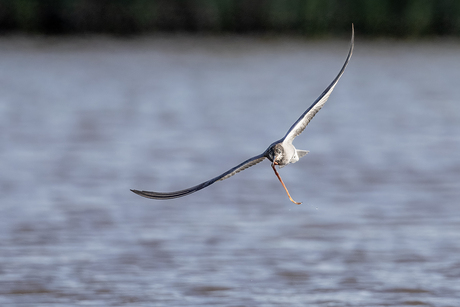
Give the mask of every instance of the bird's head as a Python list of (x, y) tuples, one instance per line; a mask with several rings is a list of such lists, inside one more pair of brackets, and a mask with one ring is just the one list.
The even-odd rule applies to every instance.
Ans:
[(274, 165), (278, 165), (280, 163), (284, 156), (284, 149), (280, 143), (279, 143), (270, 147), (268, 151), (268, 158)]

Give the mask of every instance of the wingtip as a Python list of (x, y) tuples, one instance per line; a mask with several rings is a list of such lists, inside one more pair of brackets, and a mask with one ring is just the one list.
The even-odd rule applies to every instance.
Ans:
[(136, 194), (140, 195), (143, 193), (141, 191), (133, 189), (130, 189), (130, 191)]
[(347, 63), (350, 57), (351, 59), (352, 52), (353, 54), (354, 44), (354, 36), (355, 38), (354, 31), (354, 25), (352, 22), (352, 33), (350, 45), (349, 55), (347, 59)]
[(352, 41), (354, 41), (354, 25), (352, 22)]
[(146, 191), (143, 191), (132, 189), (129, 190), (136, 194), (143, 197), (147, 198), (156, 199), (161, 199), (161, 197), (156, 197), (159, 195), (155, 195), (158, 193)]

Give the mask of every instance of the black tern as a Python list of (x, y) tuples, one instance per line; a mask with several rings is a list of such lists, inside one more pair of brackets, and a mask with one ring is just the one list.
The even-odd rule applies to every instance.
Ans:
[(260, 162), (266, 158), (272, 162), (271, 166), (286, 192), (290, 200), (296, 204), (302, 204), (293, 200), (288, 191), (276, 168), (277, 164), (280, 168), (289, 164), (297, 162), (300, 158), (306, 155), (309, 151), (296, 149), (292, 143), (295, 137), (302, 133), (310, 121), (323, 106), (328, 99), (346, 68), (352, 55), (354, 44), (354, 28), (352, 24), (352, 34), (350, 46), (346, 60), (338, 74), (329, 85), (315, 101), (297, 120), (289, 129), (283, 138), (271, 144), (263, 153), (253, 157), (243, 162), (220, 175), (202, 183), (186, 189), (173, 192), (159, 192), (130, 190), (143, 197), (154, 199), (171, 199), (185, 196), (193, 193), (205, 188), (218, 181), (224, 180)]

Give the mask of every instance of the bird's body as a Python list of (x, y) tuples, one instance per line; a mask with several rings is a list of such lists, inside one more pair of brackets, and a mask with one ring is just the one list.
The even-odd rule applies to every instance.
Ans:
[(145, 191), (131, 190), (133, 192), (143, 197), (155, 199), (170, 199), (184, 196), (200, 190), (214, 183), (228, 178), (243, 170), (256, 164), (262, 161), (266, 158), (272, 162), (271, 166), (284, 188), (291, 201), (297, 204), (301, 204), (292, 199), (286, 187), (276, 169), (276, 166), (283, 167), (291, 163), (295, 163), (302, 157), (306, 155), (308, 151), (296, 149), (292, 143), (295, 137), (302, 133), (310, 121), (326, 102), (344, 71), (351, 57), (354, 43), (354, 31), (352, 26), (352, 36), (350, 48), (346, 60), (339, 73), (330, 84), (316, 100), (298, 119), (290, 128), (284, 137), (270, 145), (263, 153), (253, 157), (241, 163), (233, 168), (218, 176), (195, 186), (190, 188), (178, 191), (165, 193)]
[(280, 141), (282, 142), (276, 142), (271, 145), (267, 150), (267, 158), (272, 162), (276, 161), (278, 166), (281, 168), (289, 164), (297, 162), (299, 159), (309, 152), (305, 150), (300, 150), (296, 149), (292, 143), (286, 142)]

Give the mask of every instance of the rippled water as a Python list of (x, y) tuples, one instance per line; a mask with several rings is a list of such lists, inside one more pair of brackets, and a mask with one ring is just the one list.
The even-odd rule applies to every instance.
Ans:
[(289, 39), (172, 37), (117, 40), (102, 38), (80, 39), (1, 38), (0, 48), (0, 305), (5, 306), (460, 306), (460, 44), (455, 42), (362, 42), (358, 36), (354, 56), (331, 98), (295, 143), (297, 148), (311, 150), (305, 158), (280, 172), (294, 199), (305, 202), (298, 207), (290, 202), (267, 161), (190, 196), (164, 202), (144, 199), (130, 192), (129, 188), (166, 191), (180, 189), (202, 182), (259, 153), (280, 137), (330, 82), (343, 64), (348, 46), (347, 40), (330, 42)]

